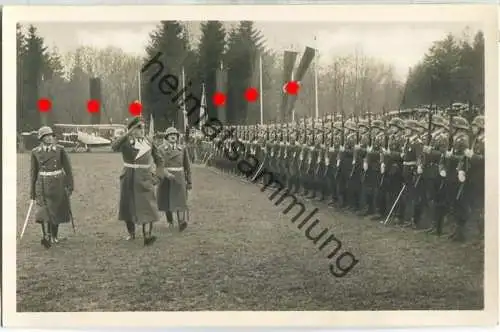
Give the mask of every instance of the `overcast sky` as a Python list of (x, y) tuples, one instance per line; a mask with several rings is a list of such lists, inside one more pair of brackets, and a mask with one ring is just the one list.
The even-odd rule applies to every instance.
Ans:
[[(472, 36), (479, 28), (471, 24), (459, 24), (455, 23), (439, 24), (420, 23), (398, 24), (389, 23), (383, 24), (355, 24), (351, 25), (319, 22), (309, 23), (272, 22), (256, 21), (255, 25), (264, 35), (267, 47), (276, 50), (283, 50), (291, 47), (302, 52), (306, 45), (318, 48), (320, 53), (320, 62), (325, 63), (334, 55), (352, 54), (357, 46), (365, 55), (375, 57), (394, 66), (397, 74), (401, 79), (405, 78), (409, 68), (419, 62), (433, 42), (442, 38), (449, 32), (461, 37), (463, 29), (468, 27)], [(98, 23), (94, 22), (76, 23), (43, 23), (37, 22), (35, 26), (50, 48), (55, 46), (62, 52), (70, 51), (82, 45), (101, 47), (116, 46), (131, 54), (144, 55), (144, 49), (149, 39), (149, 33), (155, 29), (157, 23)], [(199, 22), (189, 22), (190, 37), (197, 40), (200, 38)], [(226, 22), (228, 28), (236, 23)]]

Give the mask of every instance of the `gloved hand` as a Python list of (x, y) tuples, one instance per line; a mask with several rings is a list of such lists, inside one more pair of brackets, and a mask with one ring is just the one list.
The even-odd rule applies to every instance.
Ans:
[(469, 149), (466, 149), (464, 152), (464, 153), (467, 158), (471, 158), (474, 154), (473, 150)]
[(340, 152), (344, 152), (345, 150), (345, 146), (341, 145), (343, 146), (340, 146), (339, 150)]
[(385, 163), (381, 163), (380, 168), (381, 175), (382, 174), (386, 173), (385, 172)]
[(368, 164), (365, 160), (363, 163), (363, 170), (366, 171), (368, 170)]
[(441, 177), (446, 177), (447, 174), (445, 170), (440, 170), (440, 172), (439, 173)]
[(417, 174), (422, 174), (423, 173), (423, 169), (421, 165), (418, 165), (417, 170)]

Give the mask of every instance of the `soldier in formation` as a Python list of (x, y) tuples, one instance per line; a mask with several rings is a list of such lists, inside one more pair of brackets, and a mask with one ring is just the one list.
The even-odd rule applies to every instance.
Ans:
[(482, 233), (483, 226), (484, 192), (484, 115), (478, 115), (470, 124), (463, 116), (457, 115), (463, 110), (455, 108), (442, 109), (430, 108), (388, 114), (359, 116), (329, 115), (319, 119), (303, 119), (292, 123), (257, 126), (229, 126), (233, 133), (230, 137), (221, 133), (211, 142), (205, 137), (200, 145), (210, 148), (209, 164), (227, 173), (244, 176), (238, 170), (236, 160), (229, 160), (224, 152), (238, 142), (239, 158), (248, 160), (247, 156), (253, 155), (261, 164), (259, 168), (273, 173), (274, 178), (292, 194), (323, 201), (336, 208), (378, 221), (386, 225), (394, 224), (399, 226), (425, 230), (429, 234), (442, 235), (444, 219), (449, 219), (455, 226), (450, 238), (456, 241), (464, 241), (466, 220), (475, 221)]

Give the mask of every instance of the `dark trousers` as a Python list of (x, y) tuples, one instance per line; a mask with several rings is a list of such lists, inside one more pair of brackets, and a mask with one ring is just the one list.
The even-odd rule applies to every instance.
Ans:
[(57, 238), (58, 234), (59, 225), (57, 224), (45, 223), (41, 223), (43, 237), (46, 238), (46, 237)]

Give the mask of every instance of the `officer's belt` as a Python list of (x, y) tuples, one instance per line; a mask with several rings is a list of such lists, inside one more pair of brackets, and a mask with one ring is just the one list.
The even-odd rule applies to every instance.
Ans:
[(404, 161), (403, 164), (403, 166), (415, 166), (417, 165), (416, 161)]
[(182, 171), (185, 169), (182, 167), (167, 167), (166, 169), (169, 171)]
[(44, 176), (51, 176), (58, 175), (63, 173), (63, 170), (62, 169), (58, 169), (60, 170), (52, 171), (48, 172), (42, 171), (39, 172), (39, 175)]
[(137, 169), (141, 168), (142, 169), (147, 169), (151, 167), (153, 165), (147, 164), (134, 164), (124, 163), (124, 167)]

